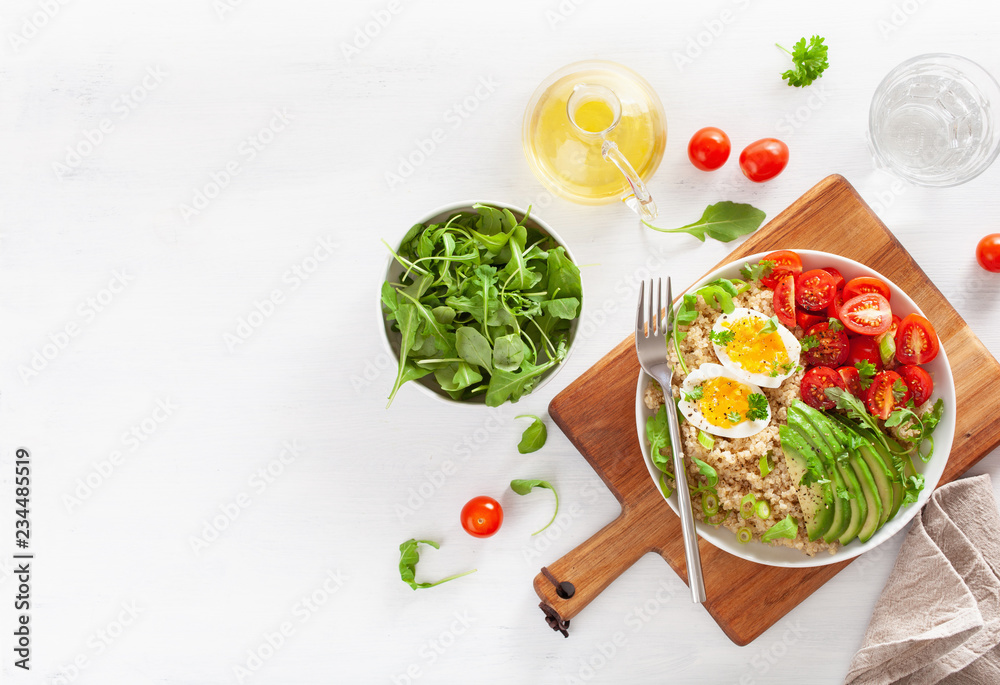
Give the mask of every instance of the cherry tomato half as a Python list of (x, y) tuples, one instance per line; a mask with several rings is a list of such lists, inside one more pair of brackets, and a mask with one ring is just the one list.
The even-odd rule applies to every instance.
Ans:
[(892, 315), (888, 300), (878, 293), (870, 292), (846, 300), (840, 309), (840, 318), (844, 325), (852, 331), (861, 335), (876, 336), (886, 331), (892, 323)]
[(740, 167), (744, 175), (753, 182), (765, 182), (779, 175), (786, 167), (789, 157), (789, 151), (786, 143), (774, 138), (765, 138), (749, 144), (741, 153), (739, 160)]
[(832, 330), (830, 322), (826, 321), (812, 327), (806, 332), (806, 336), (814, 339), (814, 346), (807, 350), (802, 350), (802, 357), (809, 366), (824, 366), (835, 368), (844, 364), (849, 354), (849, 340), (841, 325), (838, 330)]
[(873, 277), (857, 277), (847, 282), (844, 286), (844, 297), (845, 301), (866, 293), (878, 293), (888, 301), (891, 301), (891, 292), (887, 284), (880, 279)]
[(828, 320), (828, 317), (822, 314), (816, 314), (805, 311), (796, 311), (796, 324), (804, 330), (805, 330), (817, 324)]
[(838, 291), (843, 289), (845, 284), (845, 280), (841, 273), (836, 268), (830, 267), (822, 267), (823, 270), (827, 272), (834, 277), (835, 287)]
[(697, 131), (690, 140), (688, 147), (688, 153), (689, 159), (694, 166), (703, 171), (713, 171), (723, 166), (729, 157), (731, 149), (730, 139), (721, 129), (714, 127), (706, 127)]
[(923, 368), (913, 365), (905, 365), (900, 367), (896, 370), (902, 378), (912, 394), (912, 399), (917, 407), (927, 402), (933, 392), (934, 384), (932, 378)]
[(779, 279), (786, 274), (797, 275), (803, 272), (803, 268), (801, 258), (794, 252), (786, 250), (778, 250), (767, 255), (760, 261), (767, 261), (772, 263), (772, 270), (770, 274), (761, 278), (761, 284), (767, 288), (774, 289)]
[(848, 392), (856, 397), (862, 397), (863, 392), (861, 388), (860, 373), (856, 367), (852, 366), (843, 366), (836, 369), (837, 372), (841, 377)]
[(775, 285), (772, 298), (774, 310), (779, 322), (784, 325), (790, 327), (794, 327), (796, 323), (795, 304), (795, 276), (786, 273)]
[(896, 357), (903, 365), (924, 364), (930, 362), (937, 356), (939, 349), (939, 342), (933, 325), (925, 318), (917, 314), (911, 314), (902, 319), (897, 330), (895, 339), (896, 349)]
[(796, 280), (796, 303), (804, 309), (811, 311), (818, 311), (827, 309), (836, 295), (835, 278), (823, 269), (814, 269), (800, 274)]
[(870, 414), (875, 417), (883, 420), (887, 419), (899, 400), (905, 401), (905, 395), (909, 395), (909, 388), (897, 399), (894, 393), (897, 389), (896, 385), (897, 381), (903, 388), (907, 387), (899, 374), (893, 371), (883, 371), (875, 376), (867, 393), (866, 404)]
[(828, 317), (833, 318), (840, 319), (840, 310), (844, 303), (843, 291), (841, 290), (836, 293), (834, 298), (827, 310)]
[(470, 500), (463, 508), (461, 514), (461, 522), (464, 529), (472, 536), (482, 538), (489, 537), (497, 532), (503, 522), (503, 512), (499, 503), (493, 498), (486, 496), (477, 496)]
[(843, 379), (838, 372), (826, 366), (819, 366), (810, 369), (804, 374), (800, 387), (800, 394), (803, 401), (810, 406), (816, 409), (833, 409), (837, 404), (825, 394), (825, 389), (834, 387), (846, 389)]
[(845, 364), (854, 367), (862, 361), (866, 361), (870, 363), (880, 372), (883, 368), (883, 363), (880, 354), (878, 342), (873, 337), (867, 336), (858, 336), (849, 339), (849, 353)]
[(986, 270), (992, 272), (1000, 272), (1000, 233), (988, 235), (981, 239), (977, 245), (976, 256), (978, 263)]

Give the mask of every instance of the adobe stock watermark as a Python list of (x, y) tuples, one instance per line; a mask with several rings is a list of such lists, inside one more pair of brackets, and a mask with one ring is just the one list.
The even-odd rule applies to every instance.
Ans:
[[(757, 681), (754, 676), (763, 677), (767, 675), (775, 665), (788, 654), (790, 648), (799, 642), (803, 635), (810, 631), (803, 627), (799, 619), (793, 623), (786, 621), (783, 625), (784, 629), (778, 638), (769, 645), (758, 650), (756, 654), (749, 659), (749, 663), (753, 670), (740, 676), (737, 685), (755, 685)], [(777, 631), (781, 628), (775, 628), (771, 630)]]
[(133, 625), (144, 610), (135, 600), (129, 600), (121, 603), (116, 617), (106, 624), (89, 635), (85, 641), (85, 649), (78, 652), (68, 664), (62, 665), (56, 673), (48, 677), (47, 681), (48, 685), (69, 685), (78, 679), (92, 664), (92, 660), (106, 651), (120, 639), (127, 629)]
[(630, 635), (637, 634), (657, 616), (674, 598), (677, 593), (676, 582), (672, 585), (663, 580), (653, 594), (640, 605), (636, 605), (627, 612), (623, 620), (624, 628), (615, 631), (608, 639), (596, 643), (593, 650), (589, 656), (581, 658), (576, 674), (565, 674), (564, 679), (565, 685), (581, 685), (594, 679), (600, 671), (613, 661), (620, 652), (629, 642)]
[(417, 169), (427, 161), (447, 138), (450, 132), (457, 130), (486, 101), (490, 98), (500, 84), (490, 76), (480, 76), (477, 84), (470, 94), (455, 102), (442, 114), (442, 121), (446, 126), (435, 127), (425, 138), (416, 138), (413, 151), (398, 157), (398, 162), (394, 170), (385, 172), (385, 180), (390, 191), (401, 185), (414, 174)]
[(881, 18), (877, 21), (876, 25), (882, 35), (883, 39), (887, 39), (894, 33), (902, 28), (917, 12), (928, 0), (904, 0), (903, 2), (893, 3), (891, 11), (887, 18)]
[[(565, 509), (561, 509), (552, 524), (542, 532), (532, 536), (530, 544), (522, 549), (522, 556), (526, 565), (537, 566), (543, 555), (547, 551), (563, 536), (584, 513), (583, 508), (576, 502), (571, 502)], [(580, 491), (580, 497), (588, 504), (595, 504), (599, 498), (597, 488), (602, 482), (595, 478), (586, 483)]]
[[(683, 52), (676, 50), (672, 52), (672, 58), (679, 72), (683, 71), (686, 66), (690, 65), (718, 40), (723, 34), (727, 26), (734, 22), (737, 18), (736, 11), (726, 8), (721, 10), (717, 17), (702, 22), (702, 29), (693, 35), (689, 35)], [(733, 0), (732, 4), (736, 6), (737, 11), (746, 10), (750, 5), (752, 0)]]
[(18, 365), (17, 372), (22, 381), (26, 386), (60, 356), (64, 350), (90, 326), (95, 322), (99, 315), (107, 309), (124, 291), (127, 285), (133, 281), (135, 277), (124, 268), (112, 270), (111, 275), (106, 285), (78, 303), (75, 311), (77, 318), (68, 322), (56, 331), (47, 334), (46, 341), (33, 350), (29, 360)]
[(446, 457), (436, 469), (426, 471), (416, 484), (409, 487), (405, 501), (394, 504), (394, 510), (400, 523), (404, 523), (409, 517), (413, 515), (441, 490), (446, 482), (458, 472), (460, 465), (469, 461), (474, 454), (491, 441), (497, 432), (511, 421), (512, 411), (507, 404), (499, 407), (491, 407), (487, 409), (488, 416), (481, 426), (466, 434), (452, 446), (451, 453), (458, 462)]
[(425, 675), (425, 669), (430, 667), (458, 641), (460, 636), (468, 632), (469, 628), (477, 619), (466, 610), (453, 612), (454, 618), (447, 627), (440, 632), (437, 636), (424, 642), (418, 650), (418, 656), (420, 660), (409, 664), (403, 672), (390, 676), (391, 682), (395, 685), (411, 685)]
[(287, 467), (293, 463), (301, 454), (302, 447), (294, 440), (284, 442), (280, 453), (250, 475), (247, 480), (247, 489), (241, 491), (229, 500), (219, 504), (217, 508), (219, 512), (210, 519), (203, 519), (200, 534), (189, 536), (189, 543), (193, 552), (197, 555), (221, 537), (222, 533), (230, 527), (254, 502), (253, 496), (263, 495), (272, 484), (285, 473)]
[(17, 31), (8, 32), (8, 41), (14, 53), (18, 53), (21, 49), (29, 44), (61, 11), (71, 0), (41, 0), (37, 3), (38, 9), (23, 18)]
[(775, 129), (779, 134), (790, 136), (810, 120), (814, 113), (823, 108), (827, 101), (828, 95), (824, 85), (820, 84), (807, 89), (809, 91), (804, 103), (792, 112), (788, 113), (776, 122)]
[(251, 680), (266, 664), (279, 651), (284, 647), (288, 640), (296, 634), (297, 627), (306, 623), (336, 595), (350, 578), (346, 576), (339, 570), (327, 570), (322, 582), (314, 589), (298, 598), (289, 611), (289, 616), (275, 627), (262, 633), (260, 641), (246, 651), (244, 660), (232, 667), (233, 674), (237, 682), (241, 684)]
[(192, 189), (191, 203), (182, 203), (179, 208), (182, 216), (188, 224), (208, 208), (246, 167), (276, 139), (294, 119), (285, 108), (275, 108), (268, 123), (253, 134), (240, 141), (236, 146), (237, 156), (218, 169), (209, 173), (209, 181), (197, 188)]
[(246, 0), (213, 0), (212, 7), (215, 12), (217, 17), (220, 21), (224, 21), (227, 17), (230, 14), (243, 5)]
[(180, 408), (168, 398), (156, 399), (156, 406), (142, 419), (134, 423), (120, 435), (120, 441), (123, 448), (112, 450), (106, 458), (92, 462), (92, 468), (87, 474), (78, 478), (72, 491), (63, 494), (62, 500), (67, 512), (71, 513), (85, 502), (106, 482), (111, 478), (126, 461), (129, 455), (134, 454)]
[(555, 29), (573, 16), (581, 5), (585, 4), (586, 0), (561, 0), (554, 8), (550, 8), (545, 11), (544, 15), (549, 25), (550, 29)]
[(390, 0), (383, 9), (376, 9), (371, 12), (371, 19), (360, 25), (356, 26), (350, 42), (342, 41), (339, 48), (348, 64), (366, 48), (389, 26), (395, 16), (403, 10), (401, 0)]
[(280, 280), (285, 287), (275, 286), (263, 299), (255, 299), (252, 307), (248, 313), (237, 318), (235, 328), (231, 331), (226, 331), (222, 337), (227, 349), (231, 354), (235, 352), (236, 348), (246, 343), (278, 310), (287, 300), (288, 295), (295, 292), (306, 283), (319, 268), (323, 264), (332, 258), (339, 246), (331, 235), (317, 238), (315, 247), (304, 257), (291, 266), (282, 273)]
[(57, 178), (63, 180), (82, 164), (116, 129), (118, 124), (126, 120), (130, 115), (148, 96), (151, 92), (157, 89), (167, 75), (161, 66), (151, 66), (146, 68), (145, 73), (138, 85), (120, 94), (112, 101), (111, 110), (117, 117), (103, 117), (94, 129), (85, 129), (76, 142), (66, 146), (66, 153), (61, 161), (52, 162), (52, 168)]

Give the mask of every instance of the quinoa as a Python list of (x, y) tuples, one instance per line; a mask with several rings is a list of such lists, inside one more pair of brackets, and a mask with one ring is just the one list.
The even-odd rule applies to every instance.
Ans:
[[(718, 474), (717, 492), (719, 501), (719, 512), (709, 523), (724, 526), (735, 534), (740, 528), (748, 527), (756, 542), (773, 525), (791, 514), (800, 523), (795, 539), (779, 538), (770, 543), (796, 548), (811, 556), (821, 551), (835, 552), (839, 544), (808, 540), (795, 484), (788, 471), (780, 445), (779, 426), (787, 422), (787, 407), (800, 395), (800, 385), (804, 372), (801, 367), (778, 388), (761, 388), (771, 406), (772, 420), (764, 430), (747, 438), (729, 439), (715, 436), (711, 451), (698, 442), (698, 428), (685, 421), (680, 425), (680, 432), (688, 480), (696, 487), (705, 485), (706, 481), (693, 461), (694, 456), (712, 466)], [(690, 372), (706, 363), (719, 363), (708, 335), (721, 312), (710, 307), (698, 296), (696, 320), (688, 327), (680, 327), (688, 333), (680, 345), (687, 366)], [(773, 315), (772, 291), (752, 282), (748, 291), (733, 299), (734, 305), (755, 310), (769, 316)], [(739, 513), (741, 500), (749, 493), (758, 501), (767, 501), (770, 507), (770, 516), (764, 521), (755, 514), (746, 520)], [(674, 372), (670, 394), (677, 399), (686, 375), (681, 368), (673, 344), (668, 344), (668, 355)], [(645, 390), (644, 402), (649, 410), (657, 410), (664, 402), (663, 389), (652, 380)], [(760, 476), (759, 461), (770, 452), (773, 458), (773, 470), (765, 477)], [(692, 506), (696, 520), (705, 521), (699, 493), (692, 496)], [(797, 327), (793, 332), (800, 338), (803, 332)]]

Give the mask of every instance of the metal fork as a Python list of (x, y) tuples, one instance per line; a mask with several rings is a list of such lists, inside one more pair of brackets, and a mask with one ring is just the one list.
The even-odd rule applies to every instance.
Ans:
[(662, 279), (657, 279), (654, 299), (653, 280), (649, 281), (649, 299), (645, 299), (645, 283), (641, 283), (637, 311), (635, 337), (636, 351), (642, 369), (659, 383), (663, 389), (672, 449), (677, 497), (684, 542), (688, 582), (694, 603), (703, 603), (706, 598), (700, 556), (682, 450), (676, 406), (671, 391), (672, 368), (667, 355), (667, 345), (673, 325), (673, 310), (671, 280), (667, 278), (667, 306), (665, 316), (662, 304)]

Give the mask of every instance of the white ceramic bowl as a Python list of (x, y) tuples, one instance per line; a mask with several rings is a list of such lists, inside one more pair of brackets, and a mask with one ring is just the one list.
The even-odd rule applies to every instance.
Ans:
[[(753, 541), (746, 544), (739, 543), (734, 533), (723, 527), (718, 528), (699, 522), (696, 527), (700, 536), (717, 547), (740, 558), (767, 565), (786, 567), (816, 567), (844, 561), (877, 547), (905, 527), (928, 499), (940, 480), (953, 444), (956, 414), (954, 381), (943, 344), (936, 358), (923, 366), (934, 379), (933, 400), (944, 399), (944, 414), (934, 433), (934, 454), (926, 465), (917, 457), (913, 463), (925, 476), (925, 484), (917, 502), (903, 508), (864, 544), (856, 540), (839, 548), (833, 555), (822, 551), (811, 557), (796, 549)], [(901, 318), (913, 312), (923, 314), (913, 301), (890, 280), (872, 269), (852, 260), (825, 252), (790, 248), (802, 258), (804, 270), (829, 266), (838, 269), (846, 280), (859, 276), (876, 276), (890, 285), (892, 312)], [(646, 419), (653, 414), (645, 405), (643, 398), (650, 377), (640, 370), (636, 395), (636, 421), (639, 440), (648, 471), (659, 492), (659, 471), (651, 460), (645, 433)], [(720, 278), (741, 278), (739, 270), (746, 262), (755, 263), (764, 257), (766, 253), (759, 253), (724, 266), (710, 273), (686, 292), (692, 292), (708, 282)], [(666, 502), (677, 513), (676, 492)]]
[[(414, 225), (419, 224), (442, 223), (452, 214), (463, 211), (474, 212), (473, 205), (482, 204), (509, 209), (518, 220), (524, 219), (527, 211), (512, 205), (500, 202), (486, 201), (463, 201), (451, 203), (436, 209), (416, 221)], [(440, 388), (433, 375), (429, 374), (423, 378), (405, 383), (403, 387), (414, 386), (427, 395), (454, 405), (486, 406), (482, 393), (475, 399), (455, 400)], [(392, 329), (391, 323), (385, 320), (380, 298), (377, 302), (377, 314), (383, 341), (398, 366), (401, 335)], [(583, 308), (584, 296), (581, 294), (581, 315), (571, 325), (569, 332), (566, 357), (561, 362), (542, 374), (530, 394), (538, 391), (564, 366), (572, 351)], [(532, 210), (526, 225), (535, 229), (549, 236), (560, 246), (564, 248), (567, 256), (575, 264), (580, 265), (569, 247), (553, 229)], [(388, 280), (398, 282), (404, 270), (391, 254), (387, 258), (387, 263), (383, 281)], [(407, 227), (392, 247), (396, 251), (411, 227)], [(391, 383), (386, 390), (387, 394), (391, 387)], [(395, 375), (395, 367), (391, 370)]]

